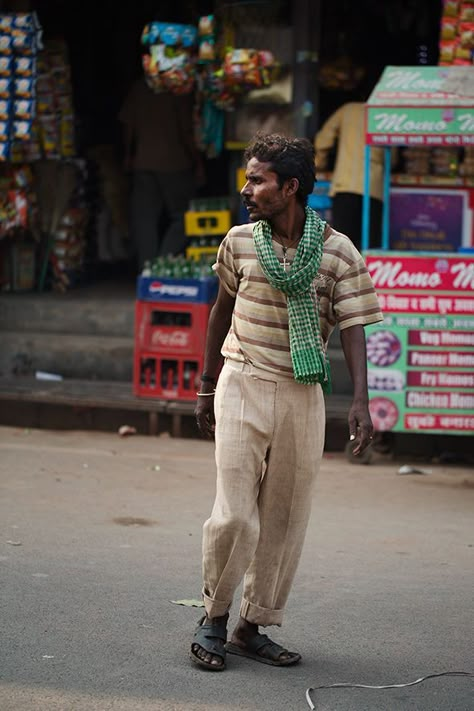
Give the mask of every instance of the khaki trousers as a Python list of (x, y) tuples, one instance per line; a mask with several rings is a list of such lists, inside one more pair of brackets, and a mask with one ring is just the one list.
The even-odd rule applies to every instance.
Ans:
[(285, 606), (300, 557), (310, 512), (313, 485), (321, 460), (324, 442), (325, 420), (324, 399), (320, 385), (302, 385), (285, 376), (275, 375), (248, 364), (227, 360), (219, 377), (215, 398), (217, 487), (213, 510), (203, 529), (203, 596), (207, 616), (212, 617), (224, 615), (230, 607), (236, 590), (243, 577), (244, 583), (240, 615), (249, 622), (259, 625), (281, 625)]

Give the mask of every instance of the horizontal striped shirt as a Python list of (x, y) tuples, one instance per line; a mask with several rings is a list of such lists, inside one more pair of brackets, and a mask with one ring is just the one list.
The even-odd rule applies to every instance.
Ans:
[[(293, 371), (290, 352), (287, 300), (286, 295), (269, 284), (258, 262), (253, 239), (253, 224), (245, 224), (231, 229), (221, 243), (214, 268), (227, 292), (236, 299), (230, 329), (222, 348), (222, 355), (227, 358), (251, 363), (260, 368), (293, 376)], [(371, 279), (362, 257), (348, 237), (328, 228), (320, 267), (315, 283), (319, 304), (321, 334), (325, 347), (336, 324), (342, 329), (359, 324), (364, 325), (377, 322), (383, 319)], [(283, 263), (283, 249), (274, 239), (273, 244), (278, 259)], [(287, 250), (286, 258), (291, 263), (296, 253), (296, 248)]]

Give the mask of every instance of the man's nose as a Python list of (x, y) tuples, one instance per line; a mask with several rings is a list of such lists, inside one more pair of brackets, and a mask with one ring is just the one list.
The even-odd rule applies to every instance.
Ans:
[(247, 181), (241, 190), (241, 192), (240, 194), (245, 197), (251, 194), (251, 190), (249, 182)]

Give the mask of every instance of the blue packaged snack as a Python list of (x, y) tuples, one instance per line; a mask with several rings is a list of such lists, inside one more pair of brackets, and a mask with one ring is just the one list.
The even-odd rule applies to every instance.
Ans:
[(35, 26), (33, 15), (28, 13), (16, 13), (13, 17), (12, 27), (16, 29), (21, 29), (29, 31), (33, 30)]
[(11, 110), (11, 101), (8, 99), (0, 99), (0, 120), (7, 120), (10, 118)]
[(23, 140), (29, 140), (31, 136), (32, 126), (32, 122), (29, 118), (28, 120), (13, 120), (13, 138)]
[(12, 70), (12, 65), (13, 67), (12, 61), (13, 61), (11, 56), (4, 55), (0, 55), (0, 77), (10, 77)]
[(12, 49), (12, 37), (10, 34), (6, 34), (4, 31), (0, 30), (0, 55), (11, 55), (13, 50)]
[(4, 162), (9, 160), (10, 150), (10, 144), (7, 140), (6, 142), (0, 142), (0, 162)]
[(33, 118), (35, 114), (35, 102), (30, 99), (16, 99), (14, 102), (14, 110), (15, 118), (21, 120), (29, 120)]
[(8, 13), (0, 13), (0, 32), (10, 33), (13, 25), (13, 15)]
[(20, 29), (12, 29), (12, 46), (15, 52), (20, 52), (26, 55), (31, 55), (36, 49), (35, 39), (33, 33), (29, 31)]
[(10, 133), (10, 126), (9, 121), (0, 120), (0, 142), (4, 142), (8, 140)]
[(183, 47), (187, 48), (192, 47), (196, 45), (198, 32), (197, 33), (197, 28), (191, 25), (184, 25), (182, 33), (182, 41)]
[(10, 78), (0, 77), (0, 98), (3, 99), (9, 99), (11, 95), (11, 87), (12, 83)]
[(159, 41), (160, 35), (160, 23), (153, 22), (146, 25), (143, 31), (142, 36), (142, 43), (145, 45), (151, 45), (155, 44)]
[(34, 98), (35, 90), (35, 85), (34, 80), (30, 78), (21, 77), (14, 80), (14, 94), (17, 98), (21, 98), (30, 99)]
[(36, 59), (32, 56), (16, 56), (14, 59), (14, 72), (17, 77), (24, 77), (28, 78), (34, 76), (36, 72)]
[(174, 46), (178, 45), (181, 41), (181, 34), (183, 26), (178, 24), (172, 24), (158, 23), (160, 27), (160, 38), (161, 42), (167, 46)]

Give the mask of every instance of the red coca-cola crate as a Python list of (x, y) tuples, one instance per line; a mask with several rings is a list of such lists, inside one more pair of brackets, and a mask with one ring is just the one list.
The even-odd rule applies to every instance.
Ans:
[(169, 354), (175, 356), (190, 354), (202, 354), (204, 349), (208, 321), (211, 308), (211, 304), (195, 303), (178, 303), (137, 301), (135, 312), (135, 350), (140, 352), (145, 350), (162, 354)]
[(141, 351), (135, 353), (134, 374), (134, 393), (139, 396), (155, 398), (185, 400), (195, 400), (203, 365), (203, 357), (160, 355), (153, 351)]

